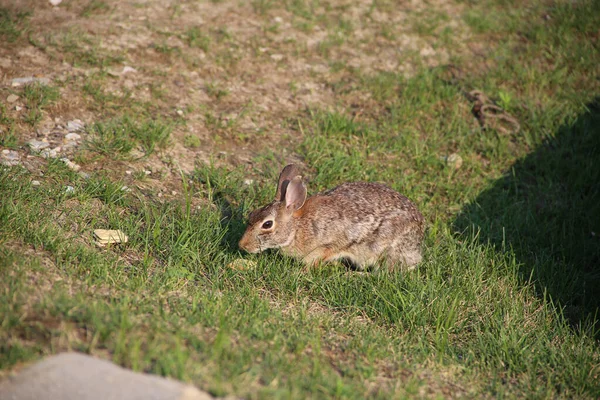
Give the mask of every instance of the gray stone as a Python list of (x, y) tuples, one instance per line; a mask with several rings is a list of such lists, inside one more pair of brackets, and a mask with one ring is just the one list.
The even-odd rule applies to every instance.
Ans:
[(16, 78), (12, 79), (11, 84), (14, 87), (36, 82), (47, 85), (49, 83), (49, 79), (48, 78), (28, 77), (24, 77), (22, 78)]
[(4, 400), (115, 400), (119, 399), (136, 400), (208, 400), (213, 398), (208, 394), (200, 391), (194, 387), (175, 381), (152, 375), (132, 372), (107, 361), (76, 353), (63, 353), (45, 359), (22, 371), (15, 376), (11, 376), (0, 383), (0, 398)]
[(0, 156), (1, 164), (7, 166), (12, 166), (19, 165), (20, 163), (20, 157), (19, 153), (13, 150), (4, 149), (0, 154)]
[(49, 147), (51, 145), (47, 142), (41, 141), (35, 140), (32, 140), (27, 143), (31, 150), (35, 152), (39, 152), (44, 149)]
[(76, 132), (84, 129), (84, 124), (81, 120), (77, 119), (74, 120), (70, 121), (67, 122), (67, 130), (70, 132)]
[(80, 135), (76, 133), (72, 132), (73, 133), (67, 133), (69, 134), (65, 135), (65, 139), (69, 141), (76, 141), (81, 139), (81, 135)]
[(57, 158), (61, 149), (60, 147), (57, 147), (53, 149), (45, 149), (41, 151), (40, 155), (44, 158), (46, 159), (51, 158)]

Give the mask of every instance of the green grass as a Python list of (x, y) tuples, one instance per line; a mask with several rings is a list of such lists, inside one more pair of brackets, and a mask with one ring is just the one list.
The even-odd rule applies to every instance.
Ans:
[(143, 153), (146, 157), (152, 154), (156, 148), (165, 148), (168, 143), (172, 127), (158, 120), (147, 120), (137, 121), (130, 117), (124, 115), (124, 117), (113, 119), (106, 122), (98, 122), (91, 126), (90, 131), (90, 137), (87, 142), (87, 149), (116, 159), (127, 158), (132, 150), (137, 146)]
[(23, 116), (23, 120), (32, 126), (37, 125), (43, 117), (42, 112), (44, 108), (56, 102), (60, 96), (59, 90), (57, 88), (47, 85), (35, 82), (35, 83), (28, 84), (24, 87), (22, 95), (25, 104), (27, 108), (27, 112)]
[[(600, 292), (600, 155), (600, 45), (597, 34), (600, 18), (597, 2), (534, 2), (526, 6), (510, 1), (463, 2), (462, 19), (470, 26), (474, 40), (487, 43), (485, 64), (474, 54), (456, 52), (451, 65), (428, 67), (418, 64), (413, 75), (338, 67), (334, 75), (322, 77), (339, 107), (308, 106), (275, 120), (274, 129), (290, 129), (293, 139), (262, 143), (251, 159), (230, 166), (212, 152), (213, 163), (198, 162), (192, 173), (134, 180), (97, 169), (97, 156), (78, 155), (83, 168), (96, 171), (88, 180), (52, 159), (41, 166), (43, 175), (17, 167), (0, 169), (0, 370), (7, 371), (22, 362), (69, 349), (102, 356), (128, 368), (181, 379), (219, 396), (233, 395), (245, 398), (596, 398), (600, 397)], [(382, 181), (412, 198), (428, 220), (423, 263), (410, 274), (356, 273), (336, 264), (306, 272), (301, 264), (274, 251), (258, 255), (241, 254), (237, 247), (249, 211), (271, 200), (279, 170), (293, 156), (304, 162), (309, 194), (352, 180)], [(86, 132), (86, 150), (137, 167), (133, 149), (142, 153), (144, 163), (178, 139), (189, 148), (199, 147), (203, 132), (175, 135), (167, 111), (151, 113), (141, 100), (112, 94), (104, 88), (111, 78), (99, 72), (80, 85), (92, 106), (104, 113)], [(185, 115), (201, 114), (210, 137), (242, 147), (248, 138), (226, 115), (243, 113), (223, 85), (223, 75), (207, 75), (205, 85), (192, 88), (210, 97), (210, 104), (198, 104)], [(318, 2), (293, 0), (282, 5), (297, 23), (305, 22), (350, 36), (362, 28), (355, 20)], [(481, 127), (472, 114), (468, 91), (479, 89), (521, 123), (519, 133)], [(103, 247), (94, 245), (93, 229), (122, 229), (129, 237), (128, 243)], [(446, 20), (447, 11), (434, 11), (408, 27), (436, 41), (436, 20)], [(189, 47), (202, 48), (211, 26), (180, 32)], [(157, 101), (169, 95), (160, 75), (148, 85), (148, 95)], [(260, 0), (249, 5), (269, 23), (277, 4)], [(256, 268), (240, 272), (227, 265), (240, 257), (257, 262)], [(240, 43), (213, 34), (215, 53), (223, 56), (222, 41), (233, 47)], [(459, 170), (445, 164), (444, 158), (455, 152), (465, 160)], [(395, 8), (391, 1), (372, 3), (373, 12), (386, 13)], [(315, 46), (310, 56), (327, 58), (335, 44), (327, 48)], [(177, 195), (165, 196), (162, 187), (177, 187)]]
[(16, 42), (27, 28), (27, 19), (31, 13), (26, 11), (15, 11), (4, 7), (0, 7), (0, 37), (10, 43)]

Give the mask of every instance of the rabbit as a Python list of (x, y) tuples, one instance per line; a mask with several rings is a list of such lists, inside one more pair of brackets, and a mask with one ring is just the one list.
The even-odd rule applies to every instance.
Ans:
[(332, 189), (307, 198), (307, 189), (297, 168), (293, 163), (283, 169), (280, 175), (274, 201), (250, 213), (247, 229), (239, 242), (239, 247), (250, 253), (258, 253), (270, 248), (278, 248), (286, 255), (298, 258), (310, 266), (339, 259), (350, 261), (359, 270), (376, 268), (381, 265), (392, 271), (396, 269), (411, 270), (422, 260), (421, 247), (424, 234), (424, 217), (409, 199), (383, 184), (364, 182), (344, 183)]

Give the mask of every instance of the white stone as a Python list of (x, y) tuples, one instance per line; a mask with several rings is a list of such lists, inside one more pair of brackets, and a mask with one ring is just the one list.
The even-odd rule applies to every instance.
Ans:
[(453, 168), (458, 169), (462, 166), (463, 162), (463, 161), (462, 157), (458, 154), (454, 153), (446, 157), (446, 164), (453, 167)]
[(40, 181), (36, 180), (32, 180), (31, 183), (32, 186), (40, 186), (41, 182), (40, 184)]
[(76, 133), (67, 133), (69, 134), (65, 135), (65, 139), (69, 140), (70, 141), (76, 141), (81, 139), (81, 135), (80, 135)]
[(67, 130), (70, 132), (76, 132), (81, 130), (84, 128), (84, 124), (81, 120), (77, 119), (70, 121), (67, 122)]
[(12, 166), (19, 165), (20, 163), (20, 157), (19, 153), (13, 150), (4, 149), (2, 152), (0, 159), (1, 159), (1, 164), (7, 166)]
[(61, 158), (60, 160), (66, 164), (66, 166), (72, 170), (77, 172), (78, 171), (81, 169), (81, 166), (71, 161), (67, 158)]
[(269, 57), (272, 57), (270, 58), (276, 61), (280, 61), (283, 60), (284, 56), (285, 55), (279, 54), (273, 54)]
[(41, 83), (46, 85), (50, 82), (48, 78), (28, 77), (24, 77), (22, 78), (16, 78), (12, 79), (11, 84), (14, 88), (15, 87), (23, 85), (30, 83), (35, 82)]
[(49, 147), (50, 145), (48, 142), (40, 141), (33, 139), (27, 143), (31, 150), (35, 152), (39, 152), (44, 149)]
[(48, 159), (49, 158), (57, 158), (58, 156), (58, 152), (60, 151), (60, 147), (58, 147), (54, 149), (43, 149), (40, 153), (40, 155), (44, 158)]
[(49, 0), (49, 3), (53, 6), (59, 6), (57, 5), (61, 4), (62, 0)]
[(129, 66), (125, 66), (124, 68), (123, 66), (122, 74), (133, 73), (137, 73), (138, 71), (134, 68)]

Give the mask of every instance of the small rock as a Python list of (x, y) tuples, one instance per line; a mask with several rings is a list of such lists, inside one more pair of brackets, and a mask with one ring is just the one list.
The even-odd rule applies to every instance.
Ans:
[(273, 22), (278, 23), (282, 23), (283, 21), (284, 20), (280, 17), (278, 16), (273, 18)]
[(31, 150), (32, 151), (37, 153), (44, 149), (49, 147), (51, 145), (47, 142), (41, 141), (35, 140), (31, 140), (27, 143)]
[(14, 87), (36, 82), (47, 85), (49, 83), (49, 79), (48, 78), (28, 77), (24, 77), (22, 78), (16, 78), (12, 79), (11, 84)]
[(446, 163), (448, 166), (452, 166), (454, 169), (458, 169), (462, 166), (463, 162), (463, 160), (461, 156), (456, 153), (453, 153), (445, 158)]
[(73, 186), (66, 186), (65, 191), (65, 193), (74, 193), (75, 189)]
[(75, 132), (82, 130), (83, 130), (84, 126), (84, 124), (81, 120), (77, 119), (70, 121), (67, 122), (67, 129), (70, 133)]
[(132, 173), (132, 171), (131, 170), (127, 170), (125, 171), (126, 175), (131, 175)]
[(18, 152), (12, 150), (4, 149), (1, 154), (0, 159), (1, 157), (1, 164), (7, 166), (12, 166), (19, 165), (20, 163), (20, 156)]
[(177, 196), (178, 192), (174, 190), (172, 192), (171, 190), (171, 195), (175, 196), (176, 194)]
[(134, 68), (129, 66), (125, 66), (122, 71), (122, 74), (133, 73), (137, 73), (138, 71)]
[(279, 54), (273, 54), (269, 57), (272, 57), (270, 58), (276, 61), (280, 61), (283, 60), (284, 56), (285, 55)]
[(67, 133), (69, 134), (65, 135), (65, 139), (69, 140), (70, 141), (76, 141), (81, 139), (81, 135), (80, 135), (76, 133)]
[(32, 186), (40, 186), (41, 182), (40, 184), (40, 181), (36, 180), (32, 180), (31, 183)]
[(57, 6), (63, 1), (61, 0), (49, 0), (49, 3), (53, 6)]
[(245, 185), (249, 186), (253, 184), (254, 182), (254, 180), (252, 179), (246, 179), (243, 181), (244, 185)]
[(144, 174), (147, 175), (151, 175), (152, 172), (148, 170), (144, 170)]
[(8, 103), (13, 103), (19, 99), (19, 96), (15, 95), (16, 94), (12, 94), (8, 96), (6, 100), (7, 100)]
[(24, 108), (22, 107), (17, 105), (16, 107), (15, 105), (15, 111), (20, 111)]
[(43, 158), (47, 159), (50, 158), (57, 158), (59, 154), (60, 150), (60, 147), (56, 147), (58, 148), (50, 149), (45, 149), (40, 152), (40, 154)]
[(78, 171), (81, 169), (81, 166), (71, 161), (67, 158), (61, 158), (60, 160), (66, 164), (66, 166), (72, 170), (77, 172)]
[(184, 114), (182, 110), (180, 109), (179, 109), (175, 112), (180, 116), (182, 116)]

